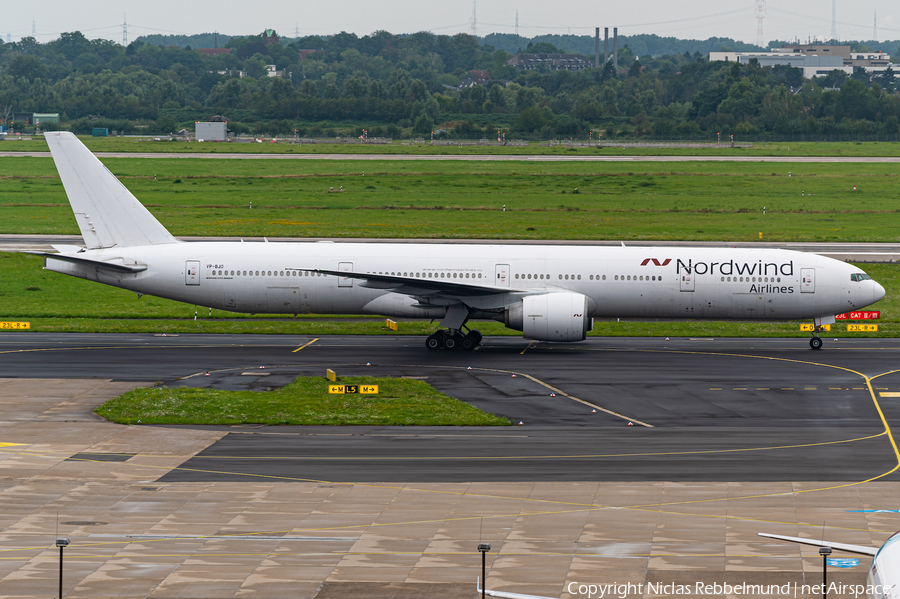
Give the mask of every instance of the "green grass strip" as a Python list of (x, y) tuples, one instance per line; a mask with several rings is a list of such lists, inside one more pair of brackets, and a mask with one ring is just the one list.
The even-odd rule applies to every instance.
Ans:
[(139, 388), (104, 403), (95, 412), (113, 422), (124, 424), (198, 424), (221, 425), (250, 424), (330, 425), (429, 426), (505, 426), (511, 424), (507, 419), (486, 413), (466, 403), (442, 394), (421, 380), (367, 377), (353, 377), (340, 380), (339, 384), (379, 385), (379, 395), (328, 394), (328, 380), (318, 377), (299, 377), (292, 383), (282, 388), (264, 392), (254, 391), (229, 391), (201, 388), (171, 388), (167, 387)]

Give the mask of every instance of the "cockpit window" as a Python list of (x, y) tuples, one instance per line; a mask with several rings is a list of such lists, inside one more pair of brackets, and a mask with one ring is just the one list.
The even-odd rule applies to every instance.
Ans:
[(851, 274), (851, 281), (856, 282), (866, 280), (871, 280), (870, 276), (864, 273), (853, 273), (855, 274)]

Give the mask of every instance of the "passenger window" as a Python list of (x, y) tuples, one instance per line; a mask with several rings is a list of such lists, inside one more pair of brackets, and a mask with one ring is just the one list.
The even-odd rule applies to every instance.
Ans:
[(603, 275), (602, 278), (604, 280), (606, 280), (606, 275)]

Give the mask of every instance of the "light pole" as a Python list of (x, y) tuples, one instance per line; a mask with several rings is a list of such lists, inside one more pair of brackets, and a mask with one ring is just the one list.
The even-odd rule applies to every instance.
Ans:
[(482, 599), (485, 599), (486, 579), (486, 553), (491, 550), (491, 545), (488, 543), (480, 543), (478, 546), (478, 551), (480, 551), (482, 555), (482, 567), (481, 588), (482, 594), (481, 592)]
[(63, 593), (63, 555), (64, 547), (69, 544), (69, 538), (57, 538), (55, 543), (58, 548), (59, 546), (59, 598), (57, 599), (62, 599)]
[(832, 554), (832, 547), (822, 547), (819, 549), (819, 553), (823, 558), (823, 599), (825, 599), (827, 594), (827, 583), (826, 579), (827, 571), (827, 560), (828, 556)]

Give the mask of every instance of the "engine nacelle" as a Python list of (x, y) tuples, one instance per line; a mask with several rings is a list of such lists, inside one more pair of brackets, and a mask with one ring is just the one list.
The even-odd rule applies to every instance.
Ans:
[(526, 338), (544, 341), (571, 342), (584, 340), (588, 331), (592, 330), (592, 320), (589, 316), (589, 298), (582, 294), (569, 292), (561, 292), (528, 296), (505, 311), (505, 325), (512, 329), (522, 331)]

